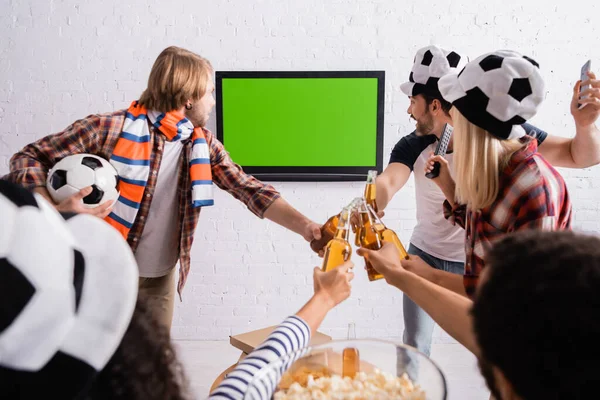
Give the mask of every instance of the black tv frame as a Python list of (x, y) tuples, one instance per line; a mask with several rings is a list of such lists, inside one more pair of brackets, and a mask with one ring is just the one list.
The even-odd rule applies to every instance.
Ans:
[(299, 182), (318, 181), (362, 181), (366, 180), (368, 170), (376, 169), (381, 174), (383, 167), (383, 147), (385, 80), (385, 71), (217, 71), (215, 84), (216, 94), (216, 116), (217, 136), (218, 140), (224, 143), (223, 120), (223, 103), (222, 80), (236, 78), (374, 78), (378, 79), (376, 150), (376, 165), (344, 167), (318, 166), (308, 167), (241, 166), (245, 172), (265, 181), (295, 181)]

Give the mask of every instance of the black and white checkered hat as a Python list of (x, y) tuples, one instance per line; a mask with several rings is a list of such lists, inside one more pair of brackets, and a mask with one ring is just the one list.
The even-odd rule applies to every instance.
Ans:
[(416, 96), (420, 94), (427, 94), (432, 96), (441, 98), (438, 86), (439, 79), (448, 74), (457, 73), (466, 65), (467, 59), (454, 51), (449, 51), (432, 45), (419, 49), (415, 57), (414, 62), (409, 78), (409, 81), (401, 85), (401, 90), (408, 96)]
[(442, 96), (462, 113), (468, 121), (492, 134), (502, 140), (518, 138), (524, 136), (525, 132), (521, 125), (536, 114), (545, 95), (545, 85), (539, 70), (539, 64), (532, 59), (510, 50), (503, 50), (482, 55), (470, 63), (458, 74), (448, 75), (439, 80), (439, 88)]
[(129, 247), (116, 230), (99, 218), (85, 215), (62, 216), (44, 199), (8, 182), (0, 180), (0, 398), (34, 399), (49, 398), (73, 399), (81, 397), (112, 356), (120, 343), (132, 317), (137, 295), (138, 273), (137, 265)]

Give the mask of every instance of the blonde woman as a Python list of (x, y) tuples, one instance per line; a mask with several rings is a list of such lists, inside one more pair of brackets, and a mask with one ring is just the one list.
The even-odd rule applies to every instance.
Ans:
[[(401, 260), (394, 245), (387, 243), (378, 251), (359, 249), (359, 255), (366, 257), (389, 284), (398, 288), (426, 312), (443, 329), (481, 359), (486, 359), (475, 336), (471, 311), (474, 303), (464, 295), (473, 298), (481, 274), (484, 269), (486, 255), (496, 242), (517, 231), (534, 230), (549, 231), (570, 229), (571, 220), (571, 206), (566, 186), (562, 177), (537, 151), (537, 141), (526, 136), (521, 125), (534, 116), (545, 94), (544, 85), (536, 61), (510, 51), (500, 51), (482, 56), (471, 62), (457, 75), (448, 75), (441, 78), (438, 85), (443, 98), (452, 104), (454, 164), (453, 181), (447, 162), (443, 157), (431, 156), (425, 169), (430, 172), (435, 162), (440, 162), (440, 175), (432, 180), (440, 187), (446, 198), (443, 207), (444, 214), (451, 223), (461, 225), (465, 230), (465, 249), (466, 255), (464, 277), (431, 268), (417, 256), (411, 256), (410, 260)], [(532, 264), (527, 261), (531, 249), (524, 245), (514, 247), (511, 256), (518, 258), (517, 250), (523, 254), (521, 267), (526, 268)], [(524, 305), (532, 299), (520, 295), (514, 302)], [(509, 280), (505, 285), (506, 296), (513, 296), (512, 286)], [(490, 279), (487, 271), (482, 280)]]
[(445, 194), (446, 200), (443, 205), (443, 212), (450, 222), (465, 228), (465, 246), (466, 258), (464, 276), (461, 283), (461, 277), (440, 271), (433, 273), (417, 256), (404, 263), (405, 268), (462, 294), (472, 295), (483, 267), (485, 254), (493, 242), (508, 233), (527, 229), (554, 230), (570, 229), (571, 205), (563, 178), (537, 151), (537, 142), (526, 135), (521, 125), (535, 115), (545, 94), (544, 83), (539, 72), (539, 65), (533, 60), (511, 51), (502, 51), (484, 55), (469, 63), (460, 74), (443, 77), (439, 83), (440, 92), (452, 105), (454, 161), (453, 181), (446, 161), (443, 157), (431, 156), (425, 171), (431, 170), (435, 161), (441, 164), (440, 176), (433, 180)]

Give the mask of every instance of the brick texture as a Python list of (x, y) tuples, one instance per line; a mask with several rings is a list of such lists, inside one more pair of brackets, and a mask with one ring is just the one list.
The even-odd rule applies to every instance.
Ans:
[[(472, 57), (499, 48), (511, 48), (537, 58), (547, 83), (547, 103), (532, 122), (554, 135), (573, 136), (574, 125), (568, 109), (573, 86), (586, 59), (600, 60), (600, 52), (594, 42), (600, 32), (589, 16), (598, 14), (598, 5), (590, 2), (584, 9), (565, 2), (497, 0), (484, 1), (374, 0), (277, 0), (204, 2), (143, 0), (118, 1), (64, 0), (37, 2), (30, 0), (0, 0), (0, 174), (7, 172), (9, 157), (24, 145), (47, 134), (61, 130), (76, 119), (94, 113), (126, 107), (144, 89), (152, 61), (164, 47), (178, 44), (209, 58), (217, 70), (272, 69), (386, 69), (385, 140), (385, 163), (395, 142), (414, 129), (405, 112), (408, 103), (398, 86), (407, 78), (416, 49), (432, 42), (467, 53)], [(184, 303), (177, 303), (173, 332), (175, 338), (209, 340), (226, 339), (229, 335), (274, 324), (298, 309), (312, 293), (312, 268), (321, 263), (299, 236), (287, 232), (269, 221), (260, 221), (226, 193), (216, 192), (216, 207), (204, 210), (192, 254), (193, 270), (184, 293)], [(336, 337), (345, 337), (347, 322), (355, 321), (359, 336), (401, 338), (402, 328), (402, 294), (381, 282), (369, 283), (362, 269), (362, 260), (354, 256), (358, 272), (352, 298), (330, 313), (322, 329)], [(276, 187), (301, 211), (317, 221), (323, 221), (362, 191), (362, 184), (334, 183), (275, 183)], [(575, 224), (578, 229), (595, 232), (600, 231), (600, 168), (581, 170), (564, 170), (575, 207)], [(402, 240), (407, 244), (415, 221), (415, 199), (412, 178), (387, 209), (386, 221), (397, 230)], [(440, 343), (450, 339), (437, 329), (434, 338)]]

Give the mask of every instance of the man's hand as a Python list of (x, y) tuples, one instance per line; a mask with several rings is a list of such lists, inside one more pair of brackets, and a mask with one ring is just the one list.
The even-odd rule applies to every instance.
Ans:
[(447, 186), (451, 182), (453, 181), (450, 174), (449, 165), (448, 161), (443, 157), (439, 155), (434, 155), (432, 152), (425, 166), (424, 172), (427, 173), (431, 172), (434, 168), (434, 163), (437, 162), (440, 164), (440, 171), (438, 177), (432, 178), (433, 181), (441, 187)]
[(302, 234), (302, 235), (306, 241), (310, 242), (314, 239), (318, 240), (321, 239), (321, 226), (313, 221), (309, 221), (306, 225)]
[(425, 174), (433, 170), (435, 161), (440, 163), (440, 168), (439, 175), (435, 178), (431, 180), (438, 185), (451, 205), (454, 205), (455, 201), (455, 183), (450, 174), (450, 169), (448, 161), (443, 157), (439, 155), (435, 155), (432, 153), (426, 164), (425, 169)]
[(84, 207), (82, 200), (94, 190), (90, 186), (80, 190), (79, 192), (64, 200), (55, 207), (60, 212), (84, 213), (92, 215), (103, 219), (111, 212), (114, 201), (107, 201), (93, 208), (88, 208)]
[(382, 248), (378, 250), (370, 250), (363, 248), (357, 249), (357, 254), (368, 260), (376, 271), (384, 276), (387, 283), (396, 286), (399, 281), (407, 271), (403, 267), (400, 261), (400, 253), (394, 244), (390, 242), (383, 242)]
[[(575, 85), (571, 105), (571, 113), (574, 117), (575, 123), (578, 127), (587, 127), (595, 123), (600, 115), (600, 80), (597, 80), (594, 73), (591, 72), (587, 74), (590, 79), (584, 82), (578, 81)], [(579, 93), (581, 86), (585, 86), (589, 85), (588, 89), (581, 93)], [(585, 99), (580, 99), (581, 96), (589, 96)], [(579, 104), (583, 106), (583, 108), (579, 109)]]
[(319, 267), (315, 267), (313, 277), (315, 296), (322, 298), (329, 307), (332, 308), (348, 298), (351, 292), (351, 282), (354, 277), (354, 273), (351, 271), (354, 266), (353, 261), (348, 261), (343, 264), (327, 272), (323, 272)]

